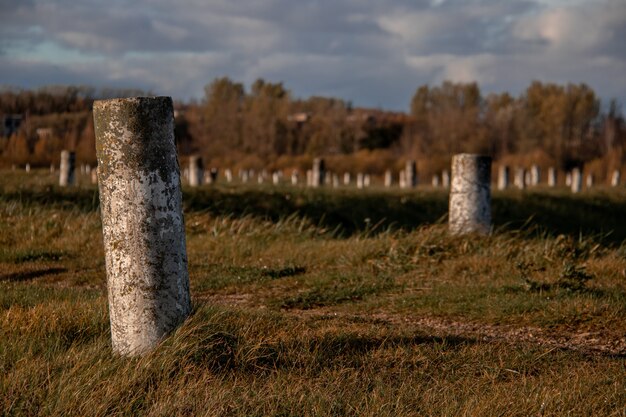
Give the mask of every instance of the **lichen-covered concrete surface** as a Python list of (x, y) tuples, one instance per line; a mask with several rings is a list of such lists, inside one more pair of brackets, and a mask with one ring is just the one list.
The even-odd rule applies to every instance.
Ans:
[(60, 164), (59, 181), (59, 185), (62, 187), (70, 186), (73, 185), (75, 176), (75, 153), (65, 150), (61, 152)]
[(140, 354), (154, 347), (167, 334), (179, 325), (191, 313), (191, 308), (180, 178), (173, 133), (173, 105), (170, 97), (138, 98), (103, 100), (94, 102), (94, 122), (98, 163), (98, 174), (106, 263), (111, 332), (114, 351), (124, 355)]
[(452, 157), (452, 180), (449, 203), (449, 229), (452, 234), (478, 233), (487, 234), (491, 231), (491, 195), (490, 191), (491, 173), (491, 157), (471, 154), (459, 154)]

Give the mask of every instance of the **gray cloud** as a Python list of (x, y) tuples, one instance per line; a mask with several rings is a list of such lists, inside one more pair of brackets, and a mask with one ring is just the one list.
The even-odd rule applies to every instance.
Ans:
[(626, 98), (626, 80), (623, 76), (626, 65), (626, 4), (619, 0), (600, 0), (596, 2), (567, 2), (556, 0), (466, 0), (391, 0), (384, 2), (369, 0), (325, 0), (296, 2), (289, 0), (211, 0), (186, 0), (174, 2), (167, 0), (112, 0), (105, 2), (91, 0), (27, 0), (14, 4), (0, 0), (0, 84), (15, 84), (28, 87), (51, 83), (88, 83), (100, 86), (134, 86), (181, 98), (201, 97), (203, 86), (217, 76), (226, 76), (249, 83), (259, 77), (283, 82), (296, 96), (333, 95), (364, 105), (406, 109), (417, 85), (450, 79), (458, 81), (478, 81), (485, 91), (509, 90), (517, 93), (535, 79), (558, 82), (586, 82), (603, 95)]

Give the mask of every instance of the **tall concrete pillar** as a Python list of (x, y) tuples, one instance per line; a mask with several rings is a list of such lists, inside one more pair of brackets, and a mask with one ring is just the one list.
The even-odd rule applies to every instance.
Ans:
[(169, 333), (184, 321), (191, 311), (191, 307), (180, 177), (174, 140), (174, 124), (172, 100), (168, 97), (138, 97), (123, 99), (99, 100), (94, 102), (93, 110), (99, 177), (99, 185), (107, 278), (108, 295), (113, 351), (123, 355), (137, 355), (152, 349)]
[(438, 188), (440, 184), (439, 176), (436, 174), (434, 175), (433, 175), (431, 184), (433, 188)]
[(318, 187), (325, 185), (325, 176), (326, 172), (324, 159), (320, 158), (315, 158), (313, 164), (312, 170), (313, 174), (312, 175), (312, 187)]
[(61, 152), (60, 166), (59, 179), (59, 185), (63, 187), (70, 186), (74, 184), (75, 180), (75, 153), (65, 150)]
[(417, 165), (414, 160), (410, 160), (406, 162), (405, 171), (405, 179), (407, 186), (411, 188), (416, 187), (418, 182), (417, 173)]
[(611, 186), (616, 187), (620, 185), (621, 174), (619, 170), (614, 170), (611, 179)]
[(203, 162), (201, 157), (197, 155), (189, 156), (189, 186), (196, 187), (203, 184), (204, 176), (204, 167)]
[(472, 154), (456, 154), (452, 160), (452, 180), (449, 203), (449, 229), (452, 234), (461, 234), (474, 233), (489, 234), (491, 227), (491, 197), (490, 193), (491, 181), (491, 157)]
[(351, 181), (351, 174), (349, 172), (345, 172), (343, 176), (343, 185), (349, 185)]
[(572, 171), (571, 176), (571, 189), (572, 193), (579, 193), (582, 189), (582, 174), (580, 169), (575, 167)]
[(550, 187), (556, 187), (557, 183), (557, 173), (555, 168), (554, 167), (550, 167), (548, 170), (548, 180), (547, 180), (549, 188)]
[(406, 176), (406, 172), (407, 171), (403, 170), (399, 172), (399, 187), (403, 189), (408, 187), (407, 186)]
[(293, 169), (291, 176), (291, 184), (293, 185), (297, 185), (299, 180), (299, 175), (298, 170)]
[(571, 187), (572, 185), (572, 174), (571, 172), (567, 172), (565, 176), (565, 183), (566, 187)]
[(363, 186), (366, 187), (370, 187), (371, 183), (371, 176), (368, 174), (364, 174), (363, 179)]
[(498, 181), (497, 186), (498, 190), (504, 190), (508, 188), (509, 187), (510, 177), (510, 169), (508, 166), (504, 165), (500, 165), (498, 169)]
[(224, 171), (225, 180), (226, 178), (227, 183), (231, 183), (233, 178), (232, 170), (228, 168)]

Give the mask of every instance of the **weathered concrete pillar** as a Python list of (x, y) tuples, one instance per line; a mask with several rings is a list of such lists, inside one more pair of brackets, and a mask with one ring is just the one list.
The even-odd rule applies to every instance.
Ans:
[(25, 166), (25, 170), (28, 174), (31, 171), (31, 167), (29, 163), (28, 162)]
[(442, 186), (445, 188), (449, 188), (450, 186), (450, 176), (448, 170), (444, 170), (443, 169), (441, 179), (442, 177)]
[(526, 187), (531, 186), (531, 174), (529, 170), (525, 170), (524, 181), (524, 183)]
[(280, 181), (280, 176), (278, 171), (276, 171), (272, 173), (272, 181), (273, 185), (279, 185)]
[(567, 172), (565, 178), (565, 183), (566, 187), (571, 187), (572, 183), (572, 174), (571, 172)]
[(313, 162), (312, 172), (312, 187), (319, 187), (325, 184), (325, 178), (326, 174), (325, 163), (324, 159), (320, 158), (315, 158)]
[(531, 166), (530, 173), (530, 185), (534, 187), (538, 186), (540, 182), (540, 178), (541, 174), (540, 167), (535, 164)]
[(340, 185), (339, 175), (335, 173), (333, 173), (332, 178), (332, 184), (333, 188), (338, 188)]
[(61, 152), (60, 166), (59, 181), (59, 185), (63, 187), (70, 186), (74, 184), (75, 178), (75, 153), (65, 150)]
[(363, 186), (365, 187), (369, 187), (371, 184), (371, 176), (368, 174), (364, 174), (363, 179)]
[(343, 176), (343, 184), (346, 185), (346, 186), (350, 184), (351, 180), (351, 174), (349, 172), (345, 172)]
[(233, 178), (232, 170), (228, 168), (224, 171), (225, 180), (226, 178), (227, 183), (231, 183)]
[(95, 185), (99, 184), (98, 183), (98, 170), (97, 166), (92, 169), (91, 172), (91, 183)]
[(414, 160), (410, 160), (406, 162), (405, 169), (405, 179), (407, 186), (412, 188), (417, 186), (418, 181), (417, 174), (417, 165)]
[(549, 188), (550, 187), (556, 187), (557, 183), (557, 173), (555, 168), (554, 167), (550, 167), (548, 170), (548, 180), (547, 180)]
[(582, 176), (581, 171), (579, 168), (575, 168), (572, 170), (571, 177), (571, 189), (572, 193), (579, 193), (582, 189)]
[(452, 234), (465, 234), (474, 232), (488, 234), (491, 228), (491, 198), (490, 194), (491, 180), (491, 157), (469, 154), (459, 154), (452, 157), (452, 182), (449, 203), (449, 229)]
[(248, 170), (245, 169), (239, 172), (241, 172), (241, 182), (243, 183), (247, 183), (249, 179), (249, 174)]
[(50, 164), (50, 168), (49, 169), (50, 173), (54, 173), (55, 172), (55, 168), (54, 164)]
[(504, 190), (508, 188), (509, 187), (510, 175), (510, 169), (508, 166), (504, 165), (500, 165), (498, 168), (498, 179), (497, 186), (498, 190)]
[(614, 170), (611, 179), (611, 186), (616, 187), (620, 185), (621, 175), (620, 171), (618, 170)]
[(192, 187), (196, 187), (202, 185), (204, 176), (204, 167), (203, 162), (201, 157), (197, 155), (193, 155), (189, 157), (189, 185)]
[(591, 188), (594, 186), (595, 178), (593, 173), (588, 173), (587, 177), (586, 178), (586, 186), (587, 188)]
[(307, 187), (312, 187), (313, 185), (313, 170), (309, 169), (306, 172), (306, 183)]
[(440, 182), (439, 177), (436, 173), (435, 175), (433, 175), (431, 183), (432, 187), (437, 188), (440, 186)]
[(99, 171), (99, 185), (107, 277), (108, 294), (113, 350), (123, 355), (138, 355), (155, 347), (161, 339), (183, 322), (191, 312), (185, 234), (179, 171), (174, 140), (173, 101), (168, 97), (139, 97), (124, 99), (99, 100), (94, 102), (93, 113)]
[(384, 176), (384, 186), (388, 188), (392, 186), (393, 182), (393, 176), (391, 170), (386, 170)]
[(522, 190), (525, 189), (525, 178), (526, 170), (523, 168), (517, 168), (515, 174), (514, 183), (517, 188)]
[(298, 170), (293, 169), (291, 176), (291, 184), (293, 185), (297, 185), (299, 181), (299, 174)]

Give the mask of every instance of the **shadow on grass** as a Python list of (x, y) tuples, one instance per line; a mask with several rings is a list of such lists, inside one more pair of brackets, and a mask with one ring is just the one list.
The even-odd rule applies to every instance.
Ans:
[[(218, 186), (201, 188), (196, 190), (184, 189), (183, 198), (186, 211), (238, 217), (250, 216), (275, 221), (296, 215), (343, 237), (359, 233), (375, 234), (391, 229), (411, 230), (420, 226), (445, 221), (448, 208), (448, 194), (444, 191), (390, 191), (375, 189), (366, 191), (348, 190), (316, 190), (287, 187), (227, 187)], [(619, 243), (626, 239), (626, 222), (622, 219), (626, 209), (626, 199), (622, 195), (597, 192), (574, 195), (561, 191), (521, 191), (495, 192), (492, 201), (492, 216), (495, 228), (507, 230), (531, 229), (541, 233), (570, 235), (576, 237), (580, 234), (597, 236), (607, 243)], [(96, 189), (61, 189), (57, 186), (36, 189), (6, 191), (0, 190), (0, 202), (18, 202), (24, 206), (49, 206), (62, 209), (76, 209), (87, 212), (98, 209), (98, 194)]]
[(67, 272), (67, 268), (52, 267), (50, 268), (46, 268), (35, 270), (19, 272), (12, 273), (6, 274), (0, 274), (0, 282), (5, 281), (9, 281), (13, 282), (24, 281), (42, 277), (44, 276), (57, 274)]

